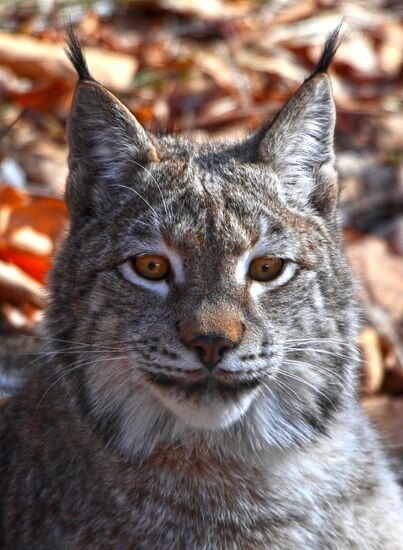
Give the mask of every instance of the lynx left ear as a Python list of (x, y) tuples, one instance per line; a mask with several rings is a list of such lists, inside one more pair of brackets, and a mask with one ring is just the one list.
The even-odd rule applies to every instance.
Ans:
[(129, 166), (143, 166), (151, 162), (158, 162), (158, 155), (150, 137), (134, 116), (115, 96), (94, 80), (90, 74), (78, 41), (70, 26), (66, 30), (67, 40), (66, 52), (78, 74), (79, 78), (73, 102), (68, 128), (70, 176), (68, 180), (66, 196), (72, 214), (93, 209), (103, 199), (106, 204), (111, 185), (118, 183)]
[(156, 149), (147, 133), (128, 109), (111, 93), (95, 81), (80, 81), (77, 85), (72, 107), (69, 124), (69, 135), (70, 165), (81, 163), (90, 165), (95, 168), (99, 176), (107, 181), (112, 180), (119, 175), (119, 171), (130, 158), (136, 158), (139, 163), (158, 162), (158, 157)]
[(304, 83), (278, 114), (267, 130), (263, 130), (263, 134), (259, 148), (259, 160), (269, 163), (278, 176), (286, 195), (310, 204), (323, 216), (331, 218), (337, 205), (339, 191), (334, 164), (334, 152), (333, 145), (335, 122), (335, 108), (330, 81), (326, 72), (336, 52), (340, 26), (327, 39), (319, 62), (314, 72)]

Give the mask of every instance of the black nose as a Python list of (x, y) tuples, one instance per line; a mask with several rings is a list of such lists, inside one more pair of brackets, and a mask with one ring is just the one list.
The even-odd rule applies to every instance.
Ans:
[(233, 348), (234, 348), (234, 343), (228, 338), (211, 334), (200, 335), (191, 341), (188, 346), (196, 351), (200, 359), (210, 372), (211, 372), (222, 358), (225, 352)]

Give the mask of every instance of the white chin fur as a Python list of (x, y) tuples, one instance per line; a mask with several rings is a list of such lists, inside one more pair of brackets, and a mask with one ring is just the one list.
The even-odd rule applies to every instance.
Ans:
[(174, 393), (161, 391), (153, 387), (152, 391), (167, 409), (187, 425), (193, 428), (212, 430), (216, 430), (221, 428), (225, 428), (240, 418), (248, 409), (254, 397), (254, 391), (245, 392), (237, 399), (232, 401), (228, 400), (224, 401), (218, 398), (213, 399), (205, 398), (198, 399), (184, 398)]

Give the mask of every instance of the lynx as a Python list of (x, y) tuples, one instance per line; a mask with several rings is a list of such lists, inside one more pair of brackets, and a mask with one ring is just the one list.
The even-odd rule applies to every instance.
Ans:
[(327, 70), (336, 52), (338, 29), (328, 37), (316, 68), (274, 119), (241, 142), (195, 143), (177, 136), (155, 136), (146, 131), (122, 103), (91, 77), (76, 36), (69, 30), (68, 55), (79, 75), (69, 126), (69, 172), (66, 193), (71, 228), (49, 278), (50, 303), (46, 316), (46, 352), (43, 366), (3, 408), (1, 420), (1, 547), (6, 549), (267, 550), (401, 550), (403, 546), (403, 507), (398, 487), (376, 435), (356, 400), (358, 356), (354, 345), (358, 327), (354, 285), (342, 249), (337, 214), (339, 190), (335, 169), (333, 144), (335, 109)]

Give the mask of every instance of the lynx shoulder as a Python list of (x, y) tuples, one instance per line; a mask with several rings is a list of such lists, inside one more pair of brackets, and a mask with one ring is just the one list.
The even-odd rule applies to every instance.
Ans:
[(291, 550), (402, 549), (403, 513), (400, 491), (376, 436), (356, 400), (357, 357), (355, 346), (358, 325), (353, 281), (341, 247), (337, 213), (339, 189), (334, 163), (335, 108), (327, 70), (337, 49), (338, 29), (329, 36), (316, 69), (273, 120), (240, 143), (199, 144), (177, 136), (156, 136), (146, 131), (117, 98), (92, 78), (77, 40), (69, 29), (67, 52), (79, 76), (69, 123), (69, 173), (65, 195), (70, 214), (70, 231), (52, 269), (46, 324), (47, 358), (41, 369), (2, 410), (0, 429), (0, 537), (2, 549), (37, 549), (119, 548), (177, 550)]

